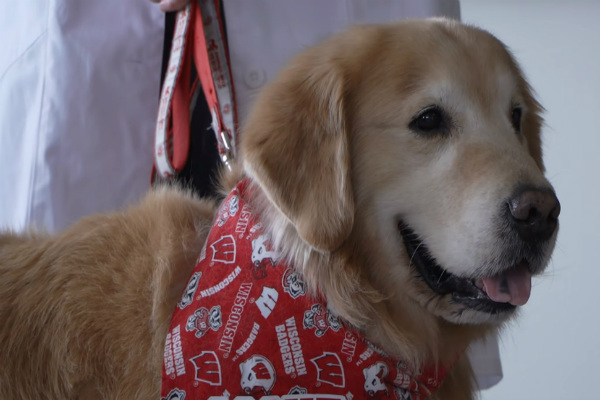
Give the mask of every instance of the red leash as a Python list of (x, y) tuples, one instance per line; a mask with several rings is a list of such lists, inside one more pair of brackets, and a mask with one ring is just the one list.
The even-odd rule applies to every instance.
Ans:
[(198, 79), (190, 86), (192, 62), (197, 69), (200, 82), (212, 116), (212, 127), (217, 139), (218, 150), (222, 160), (228, 168), (235, 156), (237, 119), (235, 109), (234, 93), (228, 55), (219, 10), (218, 0), (194, 0), (177, 14), (174, 36), (167, 71), (163, 85), (156, 124), (154, 157), (156, 173), (163, 178), (170, 178), (183, 169), (188, 157), (190, 138), (190, 112), (199, 93)]

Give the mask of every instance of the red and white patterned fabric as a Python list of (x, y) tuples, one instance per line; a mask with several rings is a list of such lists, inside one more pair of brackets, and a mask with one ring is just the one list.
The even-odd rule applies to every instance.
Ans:
[(386, 356), (328, 310), (325, 303), (308, 295), (300, 277), (292, 268), (281, 261), (246, 201), (247, 181), (235, 188), (221, 206), (206, 244), (172, 319), (164, 350), (162, 398), (167, 400), (200, 399), (222, 400), (277, 399), (385, 399), (420, 400), (426, 398), (437, 389), (446, 373), (442, 367), (413, 372), (400, 361)]

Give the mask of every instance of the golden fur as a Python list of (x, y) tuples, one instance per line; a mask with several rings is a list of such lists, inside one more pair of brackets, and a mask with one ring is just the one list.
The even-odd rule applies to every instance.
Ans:
[[(508, 317), (476, 312), (452, 301), (451, 296), (435, 294), (414, 271), (397, 230), (400, 219), (416, 227), (438, 262), (454, 275), (475, 276), (502, 272), (503, 264), (486, 264), (487, 258), (501, 259), (506, 246), (494, 234), (495, 209), (519, 184), (551, 189), (543, 174), (540, 140), (540, 108), (512, 57), (498, 40), (480, 30), (443, 19), (354, 28), (300, 54), (260, 95), (242, 135), (241, 162), (222, 179), (225, 192), (244, 176), (251, 178), (254, 196), (251, 200), (280, 251), (299, 270), (311, 291), (325, 294), (330, 307), (388, 353), (415, 365), (432, 361), (451, 365), (471, 341), (499, 328)], [(58, 235), (4, 233), (0, 237), (0, 399), (155, 399), (159, 398), (162, 353), (170, 317), (203, 245), (218, 204), (171, 187), (152, 190), (140, 204), (123, 212), (86, 218)], [(474, 391), (468, 359), (461, 357), (434, 398), (469, 400)], [(453, 116), (447, 133), (426, 137), (408, 129), (416, 113), (434, 103)], [(555, 238), (555, 232), (531, 267), (533, 273), (541, 272), (548, 262)], [(511, 107), (517, 104), (523, 109), (521, 132), (516, 135), (510, 123)]]

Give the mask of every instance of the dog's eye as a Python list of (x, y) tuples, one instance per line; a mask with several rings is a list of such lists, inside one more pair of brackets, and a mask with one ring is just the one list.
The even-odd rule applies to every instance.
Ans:
[(422, 111), (415, 116), (409, 124), (409, 128), (415, 132), (420, 134), (429, 135), (444, 131), (447, 127), (444, 112), (440, 108), (433, 106)]
[(516, 106), (512, 109), (511, 116), (511, 120), (513, 127), (515, 130), (518, 134), (521, 130), (521, 125), (522, 111), (521, 107)]

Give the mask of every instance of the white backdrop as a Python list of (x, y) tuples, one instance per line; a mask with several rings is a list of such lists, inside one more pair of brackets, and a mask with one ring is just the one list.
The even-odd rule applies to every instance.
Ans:
[(495, 387), (482, 393), (482, 400), (529, 399), (557, 400), (572, 399), (600, 399), (595, 382), (599, 379), (600, 337), (600, 289), (600, 267), (597, 254), (600, 247), (600, 182), (599, 178), (600, 115), (600, 1), (564, 0), (523, 0), (517, 1), (461, 0), (463, 21), (485, 28), (497, 36), (509, 46), (519, 61), (547, 111), (544, 146), (548, 176), (554, 185), (562, 205), (561, 224), (556, 252), (546, 275), (534, 281), (531, 300), (523, 309), (520, 319), (505, 331), (500, 344), (505, 378)]

